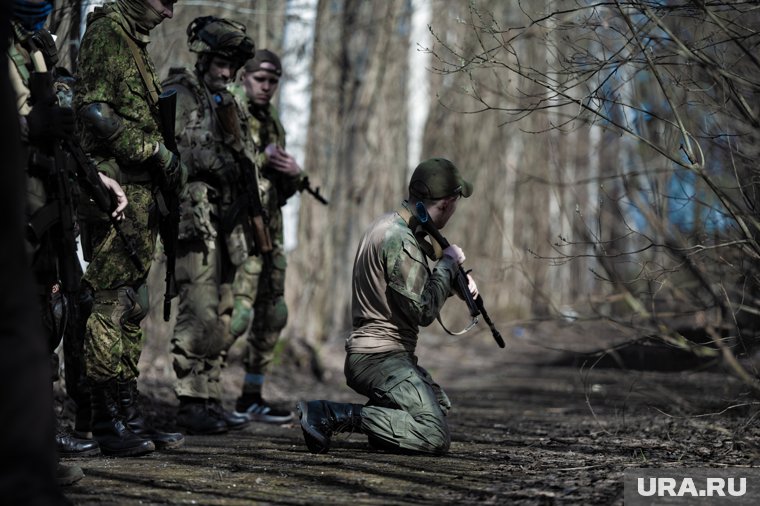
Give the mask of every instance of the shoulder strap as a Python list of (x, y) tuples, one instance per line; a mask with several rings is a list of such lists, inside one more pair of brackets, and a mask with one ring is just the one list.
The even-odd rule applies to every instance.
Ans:
[(18, 73), (22, 79), (24, 86), (28, 86), (30, 74), (23, 56), (19, 51), (15, 44), (11, 44), (7, 51), (9, 57), (13, 62), (16, 69)]
[(152, 106), (157, 107), (159, 93), (152, 75), (148, 72), (142, 52), (134, 40), (118, 20), (109, 13), (105, 16), (112, 19), (115, 23), (123, 32), (124, 38), (136, 64), (139, 73), (148, 92), (150, 101)]

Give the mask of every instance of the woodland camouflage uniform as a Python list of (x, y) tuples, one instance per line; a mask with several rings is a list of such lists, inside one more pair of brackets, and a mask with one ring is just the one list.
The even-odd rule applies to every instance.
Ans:
[[(192, 433), (215, 433), (247, 424), (248, 419), (225, 411), (221, 408), (222, 390), (220, 378), (228, 349), (249, 326), (261, 267), (260, 258), (249, 254), (249, 242), (242, 223), (248, 219), (248, 208), (238, 206), (247, 197), (242, 182), (242, 170), (258, 170), (254, 164), (241, 165), (240, 158), (253, 159), (254, 147), (247, 129), (247, 114), (227, 89), (212, 90), (205, 84), (204, 77), (214, 56), (222, 58), (238, 68), (253, 55), (254, 46), (243, 25), (219, 18), (203, 17), (192, 21), (188, 30), (190, 50), (200, 54), (194, 70), (173, 68), (164, 83), (165, 89), (177, 91), (176, 135), (182, 158), (188, 166), (188, 183), (183, 194), (176, 276), (180, 299), (178, 316), (172, 340), (173, 365), (177, 378), (174, 391), (180, 400), (178, 423)], [(225, 40), (226, 46), (210, 46), (205, 42)]]
[[(103, 410), (109, 411), (117, 395), (122, 401), (126, 389), (135, 394), (139, 359), (144, 339), (140, 323), (147, 314), (149, 303), (146, 280), (156, 244), (157, 230), (155, 220), (151, 218), (153, 203), (151, 176), (153, 171), (162, 171), (177, 185), (177, 169), (159, 158), (167, 154), (160, 132), (157, 99), (161, 88), (147, 50), (150, 29), (161, 21), (158, 13), (140, 0), (120, 0), (95, 9), (88, 17), (88, 25), (80, 47), (75, 106), (82, 124), (82, 145), (98, 163), (98, 169), (115, 179), (121, 184), (129, 201), (121, 228), (131, 242), (142, 266), (139, 270), (130, 259), (123, 243), (111, 227), (91, 231), (92, 258), (84, 276), (84, 282), (93, 292), (94, 304), (86, 325), (85, 350), (87, 376), (93, 388), (93, 424), (98, 419), (103, 422)], [(131, 426), (123, 436), (134, 442), (134, 451), (140, 453), (152, 450), (153, 445), (139, 445), (128, 432), (137, 428)], [(173, 437), (171, 442), (155, 440), (159, 447), (174, 447), (180, 438)], [(118, 416), (113, 412), (114, 422), (111, 432), (120, 430)], [(82, 121), (91, 113), (99, 118), (93, 122)], [(113, 448), (112, 454), (130, 454), (118, 448)], [(93, 425), (93, 433), (98, 440), (97, 427)], [(147, 18), (149, 28), (142, 27)]]
[(281, 208), (297, 190), (299, 181), (303, 176), (290, 177), (266, 168), (266, 155), (263, 150), (270, 144), (275, 144), (285, 149), (286, 145), (285, 132), (274, 105), (270, 104), (267, 110), (257, 111), (250, 108), (249, 125), (257, 151), (257, 165), (264, 167), (260, 181), (263, 198), (262, 202), (268, 213), (268, 225), (274, 248), (272, 254), (273, 262), (270, 270), (264, 272), (259, 282), (254, 307), (254, 318), (251, 330), (247, 337), (247, 352), (244, 363), (247, 374), (264, 375), (272, 360), (275, 347), (281, 331), (287, 323), (288, 313), (284, 295), (287, 262), (284, 247), (283, 217)]
[[(270, 406), (262, 397), (263, 386), (266, 374), (273, 359), (276, 346), (282, 330), (287, 324), (288, 310), (284, 296), (287, 261), (284, 246), (284, 236), (282, 207), (293, 194), (298, 191), (305, 175), (302, 170), (296, 175), (284, 174), (271, 166), (266, 151), (268, 146), (274, 145), (286, 151), (286, 133), (276, 108), (271, 101), (260, 105), (247, 95), (243, 86), (237, 85), (232, 90), (247, 107), (249, 128), (256, 148), (256, 163), (261, 169), (260, 185), (263, 205), (267, 213), (267, 223), (273, 247), (271, 266), (261, 265), (261, 273), (253, 309), (254, 317), (252, 326), (246, 337), (247, 345), (244, 363), (246, 374), (241, 395), (236, 402), (236, 412), (248, 416), (255, 421), (275, 423), (286, 423), (292, 419), (291, 411)], [(262, 71), (268, 79), (279, 78), (282, 72), (281, 63), (277, 55), (268, 50), (257, 50), (255, 57), (245, 63), (245, 74)]]

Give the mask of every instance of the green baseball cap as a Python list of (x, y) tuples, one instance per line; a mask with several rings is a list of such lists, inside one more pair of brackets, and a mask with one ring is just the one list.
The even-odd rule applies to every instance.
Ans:
[(473, 188), (472, 184), (462, 178), (457, 168), (451, 161), (441, 158), (431, 158), (420, 163), (415, 169), (409, 183), (409, 194), (417, 198), (422, 199), (435, 200), (454, 195), (458, 193), (467, 198), (472, 194)]

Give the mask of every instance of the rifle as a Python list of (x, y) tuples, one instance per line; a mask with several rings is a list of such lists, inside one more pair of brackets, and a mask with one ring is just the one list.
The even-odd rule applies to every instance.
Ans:
[[(159, 211), (159, 232), (162, 239), (167, 260), (166, 265), (165, 290), (163, 309), (164, 322), (170, 320), (172, 299), (178, 296), (175, 273), (176, 263), (176, 254), (178, 243), (180, 214), (179, 213), (180, 204), (177, 192), (170, 185), (167, 176), (162, 169), (154, 170), (154, 185), (153, 195)], [(158, 102), (161, 131), (165, 146), (179, 159), (179, 152), (175, 136), (176, 96), (176, 90), (168, 90), (160, 94)]]
[(124, 246), (128, 257), (139, 272), (144, 272), (144, 267), (137, 253), (134, 243), (124, 232), (120, 223), (112, 214), (117, 205), (112, 193), (106, 188), (99, 176), (97, 168), (92, 160), (86, 155), (78, 141), (69, 139), (65, 144), (66, 149), (71, 155), (76, 163), (76, 172), (78, 182), (86, 191), (99, 210), (108, 216), (110, 222)]
[[(33, 216), (28, 225), (28, 231), (33, 239), (39, 240), (48, 230), (52, 230), (51, 239), (58, 258), (57, 265), (58, 276), (64, 292), (70, 295), (64, 298), (64, 319), (61, 325), (61, 333), (65, 327), (68, 314), (67, 300), (79, 290), (81, 282), (81, 271), (77, 254), (76, 233), (76, 211), (74, 201), (74, 192), (71, 183), (68, 161), (59, 139), (53, 139), (43, 152), (34, 149), (30, 165), (43, 169), (47, 180), (53, 183), (45, 185), (49, 194), (48, 202)], [(51, 72), (35, 71), (30, 74), (29, 85), (31, 104), (47, 103), (56, 100)]]
[(308, 176), (304, 176), (301, 180), (299, 186), (299, 191), (303, 192), (304, 190), (310, 194), (321, 203), (326, 206), (330, 203), (320, 194), (320, 187), (312, 188), (309, 180)]
[[(244, 195), (243, 203), (247, 215), (243, 220), (244, 231), (248, 245), (249, 255), (261, 255), (264, 262), (263, 266), (262, 275), (268, 282), (269, 293), (273, 293), (272, 280), (269, 274), (273, 266), (273, 260), (272, 256), (273, 246), (269, 232), (265, 213), (260, 196), (256, 168), (252, 161), (242, 152), (234, 151), (240, 169)], [(236, 219), (240, 212), (232, 210), (231, 218)]]
[[(494, 325), (485, 309), (482, 295), (478, 295), (477, 299), (473, 299), (468, 287), (467, 274), (462, 265), (458, 265), (458, 269), (456, 273), (456, 281), (459, 293), (463, 296), (466, 302), (471, 316), (474, 322), (477, 322), (477, 317), (481, 314), (488, 325), (496, 342), (500, 348), (505, 348), (505, 343), (501, 335)], [(444, 249), (451, 245), (442, 235), (429, 218), (427, 210), (422, 202), (417, 202), (416, 207), (417, 217), (426, 232)]]

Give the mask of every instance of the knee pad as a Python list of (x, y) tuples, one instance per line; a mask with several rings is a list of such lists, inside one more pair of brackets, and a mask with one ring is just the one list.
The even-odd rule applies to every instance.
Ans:
[(267, 303), (256, 306), (256, 317), (253, 324), (254, 331), (275, 332), (279, 332), (286, 326), (288, 318), (288, 309), (284, 297), (281, 296), (276, 298), (272, 304)]
[(233, 337), (236, 338), (244, 334), (247, 330), (253, 316), (253, 307), (251, 301), (245, 298), (236, 297), (234, 301), (230, 323), (230, 332)]

